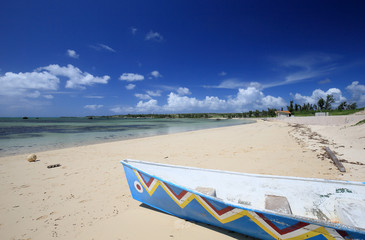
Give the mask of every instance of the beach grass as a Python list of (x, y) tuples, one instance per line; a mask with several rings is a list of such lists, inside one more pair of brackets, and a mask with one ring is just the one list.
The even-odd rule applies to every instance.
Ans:
[(365, 124), (365, 119), (364, 119), (360, 121), (353, 125), (356, 126), (360, 125)]

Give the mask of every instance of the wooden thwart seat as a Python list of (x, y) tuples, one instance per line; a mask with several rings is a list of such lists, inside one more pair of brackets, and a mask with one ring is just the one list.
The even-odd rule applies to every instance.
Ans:
[(199, 192), (212, 197), (216, 197), (216, 190), (214, 188), (206, 187), (200, 187), (200, 186), (195, 189), (195, 190)]
[(270, 195), (266, 195), (265, 198), (265, 209), (273, 211), (280, 213), (289, 214), (291, 215), (292, 213), (289, 203), (286, 197), (282, 196)]

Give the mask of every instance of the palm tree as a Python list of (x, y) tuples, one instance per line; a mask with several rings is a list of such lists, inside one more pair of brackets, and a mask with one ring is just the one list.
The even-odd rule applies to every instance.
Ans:
[(319, 109), (322, 111), (322, 109), (323, 109), (325, 104), (325, 100), (321, 97), (318, 101), (317, 104)]

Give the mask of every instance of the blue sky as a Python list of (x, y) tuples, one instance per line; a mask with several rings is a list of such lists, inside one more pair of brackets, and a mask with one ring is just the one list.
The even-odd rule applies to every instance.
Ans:
[(365, 1), (161, 1), (6, 1), (0, 2), (0, 116), (69, 116), (106, 115), (136, 113), (233, 112), (286, 107), (291, 99), (298, 104), (318, 102), (318, 98), (333, 94), (336, 100), (334, 107), (343, 101), (351, 102), (356, 101), (359, 107), (365, 107)]

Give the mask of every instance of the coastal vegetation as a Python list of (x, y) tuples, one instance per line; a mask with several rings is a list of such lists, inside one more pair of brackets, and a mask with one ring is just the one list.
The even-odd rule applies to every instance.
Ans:
[(364, 119), (360, 121), (355, 124), (354, 126), (365, 124), (365, 119)]
[[(226, 113), (185, 113), (157, 114), (153, 113), (149, 114), (130, 114), (120, 115), (98, 116), (86, 116), (89, 120), (98, 119), (120, 119), (143, 118), (164, 119), (168, 118), (172, 119), (189, 118), (219, 119), (246, 118), (263, 118), (276, 117), (276, 111), (284, 111), (284, 109), (269, 108), (266, 110), (251, 110), (246, 112)], [(332, 108), (333, 104), (335, 101), (333, 95), (327, 95), (326, 98), (320, 98), (316, 104), (305, 103), (302, 105), (296, 103), (292, 100), (287, 108), (290, 113), (295, 116), (314, 116), (318, 112), (327, 112), (331, 115), (346, 115), (353, 114), (360, 111), (363, 111), (365, 108), (357, 108), (357, 103), (355, 102), (349, 103), (345, 101), (339, 104), (337, 108)], [(28, 119), (28, 117), (23, 117), (23, 119)]]
[[(276, 116), (276, 112), (280, 110), (283, 111), (283, 108), (279, 109), (271, 108), (266, 109), (268, 110), (259, 110), (236, 113), (191, 113), (169, 114), (137, 114), (117, 115), (96, 117), (94, 116), (86, 116), (90, 119), (99, 118), (175, 118), (210, 118), (214, 119), (227, 118), (229, 119), (234, 118), (261, 118), (274, 117)], [(326, 98), (319, 98), (316, 104), (304, 103), (302, 106), (296, 103), (292, 100), (287, 108), (291, 115), (298, 116), (314, 116), (316, 112), (327, 112), (331, 115), (347, 115), (355, 113), (364, 110), (364, 108), (357, 108), (357, 102), (349, 103), (345, 101), (339, 104), (337, 108), (333, 109), (332, 106), (335, 101), (333, 95), (327, 95)]]
[(299, 105), (290, 100), (290, 103), (288, 107), (287, 105), (287, 110), (291, 112), (292, 115), (299, 116), (314, 116), (316, 112), (327, 112), (331, 115), (347, 115), (355, 113), (364, 110), (364, 108), (357, 109), (357, 102), (349, 103), (345, 101), (339, 104), (337, 108), (332, 108), (332, 105), (335, 101), (333, 95), (327, 95), (325, 99), (321, 97), (317, 102), (317, 104), (304, 103), (303, 105)]
[[(262, 118), (275, 117), (277, 109), (272, 109), (268, 108), (270, 109), (260, 111), (258, 110), (239, 113), (194, 113), (172, 114), (131, 114), (123, 115), (101, 116), (87, 116), (87, 118), (92, 119), (96, 119), (101, 118), (106, 119), (127, 118), (125, 119), (134, 118), (155, 118), (153, 119), (166, 118), (176, 119), (183, 118), (196, 118), (217, 119), (226, 118), (224, 119), (241, 118)], [(341, 110), (335, 109), (325, 110), (331, 115), (347, 115), (355, 113), (364, 110), (365, 108), (361, 108), (357, 109), (349, 109)], [(307, 109), (302, 107), (300, 111), (293, 111), (292, 114), (296, 116), (314, 116), (316, 112), (320, 112), (321, 111), (311, 109)]]

